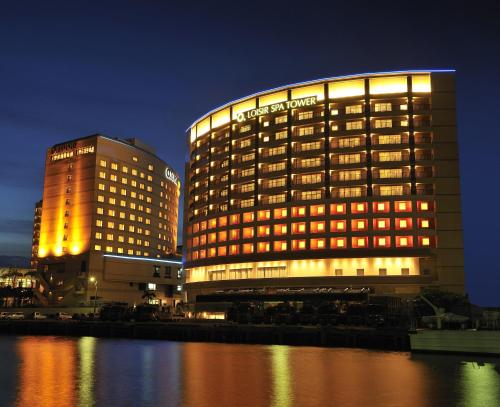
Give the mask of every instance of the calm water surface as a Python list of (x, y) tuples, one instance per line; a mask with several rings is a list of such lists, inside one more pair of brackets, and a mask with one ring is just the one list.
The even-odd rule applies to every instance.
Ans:
[(210, 406), (267, 406), (280, 407), (303, 406), (446, 406), (500, 407), (500, 359), (474, 359), (451, 356), (413, 356), (408, 353), (367, 351), (363, 350), (254, 345), (239, 345), (130, 340), (25, 336), (21, 337), (0, 337), (0, 405), (29, 407), (84, 406), (183, 406), (189, 407)]

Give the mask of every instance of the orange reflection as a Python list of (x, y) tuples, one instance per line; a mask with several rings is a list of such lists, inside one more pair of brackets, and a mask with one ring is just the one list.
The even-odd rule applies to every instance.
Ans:
[(21, 407), (30, 406), (44, 407), (75, 406), (75, 393), (74, 388), (76, 380), (75, 374), (76, 356), (76, 342), (71, 339), (56, 339), (52, 337), (21, 337), (18, 341), (18, 354), (20, 359), (19, 384), (18, 388), (17, 405)]

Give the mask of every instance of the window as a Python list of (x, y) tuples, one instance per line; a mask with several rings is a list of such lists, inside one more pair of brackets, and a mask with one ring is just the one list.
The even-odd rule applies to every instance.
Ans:
[(362, 113), (362, 105), (349, 105), (351, 106), (346, 106), (346, 114), (357, 114)]
[(374, 121), (374, 128), (388, 128), (392, 127), (392, 119), (378, 119)]
[(401, 135), (397, 134), (398, 135), (382, 135), (378, 136), (378, 144), (384, 145), (387, 144), (401, 144), (402, 138), (401, 140)]
[(326, 247), (324, 238), (317, 238), (319, 239), (314, 238), (310, 240), (310, 249), (313, 250), (318, 250), (325, 249)]
[(364, 276), (364, 269), (356, 269), (356, 275), (359, 276)]
[(413, 244), (412, 236), (396, 236), (396, 247), (411, 247)]
[(242, 155), (241, 160), (241, 162), (246, 162), (251, 161), (255, 159), (255, 154), (253, 153), (249, 153), (251, 154), (246, 154)]
[(420, 219), (420, 228), (428, 228), (430, 227), (430, 223), (429, 219)]
[(270, 234), (270, 226), (268, 225), (264, 225), (262, 226), (258, 226), (257, 231), (258, 229), (257, 235), (260, 237), (269, 236)]
[(401, 161), (402, 159), (402, 152), (400, 151), (391, 151), (387, 152), (379, 152), (379, 157), (378, 157), (380, 162), (397, 161)]
[(330, 228), (332, 232), (345, 232), (346, 228), (346, 221), (344, 220), (332, 220), (330, 224)]
[(385, 112), (392, 111), (392, 104), (390, 103), (375, 103), (374, 107), (374, 111), (377, 112)]
[(358, 137), (350, 137), (348, 138), (340, 138), (338, 142), (339, 142), (339, 148), (350, 148), (360, 146), (360, 138)]
[(243, 239), (247, 239), (255, 237), (254, 236), (254, 228), (252, 227), (247, 227), (243, 228)]
[(273, 250), (276, 251), (286, 251), (287, 249), (287, 242), (285, 241), (274, 241), (273, 246)]
[(245, 243), (242, 245), (243, 249), (243, 253), (245, 254), (249, 254), (253, 253), (254, 249), (254, 247), (253, 243)]
[(362, 120), (358, 120), (356, 121), (348, 121), (346, 124), (346, 130), (358, 130), (363, 129), (364, 125), (364, 123)]
[(276, 236), (286, 235), (287, 233), (287, 225), (285, 224), (275, 224), (274, 226), (274, 230), (273, 234)]
[(239, 142), (239, 148), (243, 148), (247, 147), (251, 145), (251, 139), (246, 139)]
[(380, 169), (379, 172), (379, 177), (382, 179), (401, 178), (402, 178), (402, 170), (401, 168), (397, 168), (395, 169)]
[(355, 248), (366, 248), (368, 245), (368, 238), (366, 237), (352, 237), (352, 247)]
[(321, 199), (322, 197), (322, 191), (320, 190), (317, 190), (313, 191), (301, 191), (300, 194), (300, 199), (303, 200), (312, 200)]
[(293, 207), (292, 210), (292, 217), (304, 217), (306, 214), (306, 208), (303, 206), (299, 207)]
[(310, 232), (313, 233), (324, 233), (325, 231), (325, 222), (323, 221), (315, 221), (310, 223)]
[(401, 185), (391, 185), (387, 186), (380, 186), (380, 195), (382, 196), (386, 196), (403, 195), (403, 186)]
[(305, 174), (297, 176), (296, 175), (298, 183), (299, 184), (313, 184), (322, 182), (322, 174), (320, 173), (315, 173), (311, 174)]
[(270, 251), (270, 243), (268, 242), (258, 242), (257, 247), (257, 252), (262, 253), (266, 253)]
[(388, 230), (390, 227), (390, 220), (387, 218), (383, 218), (385, 219), (374, 219), (373, 223), (374, 225), (374, 229), (379, 230)]
[(248, 183), (241, 185), (240, 190), (240, 192), (244, 193), (245, 192), (249, 192), (254, 191), (254, 183), (252, 182), (253, 183)]
[(398, 212), (410, 212), (412, 209), (411, 201), (397, 201), (394, 203), (395, 207), (395, 211)]
[(385, 268), (379, 268), (379, 276), (386, 276), (387, 274), (387, 269)]
[(321, 148), (322, 144), (320, 141), (316, 141), (316, 142), (303, 143), (299, 145), (300, 147), (300, 151), (307, 151), (316, 150)]
[(242, 200), (240, 204), (241, 208), (245, 208), (254, 206), (254, 199), (252, 198), (250, 199), (248, 199)]
[(351, 170), (347, 171), (339, 171), (338, 173), (340, 182), (341, 181), (345, 181), (360, 180), (361, 178), (361, 171), (359, 170)]
[(354, 231), (359, 231), (366, 230), (367, 228), (367, 220), (365, 219), (355, 219), (351, 221), (351, 229)]
[(306, 226), (305, 222), (299, 222), (297, 223), (292, 223), (292, 234), (302, 234), (306, 233)]
[(335, 276), (342, 276), (343, 274), (343, 269), (335, 269), (334, 272)]
[(299, 239), (301, 240), (292, 240), (292, 250), (305, 250), (306, 248), (306, 241), (303, 239)]
[(298, 129), (298, 135), (301, 136), (313, 135), (314, 133), (314, 127), (310, 126), (311, 127), (302, 127)]
[(408, 268), (401, 268), (401, 273), (402, 275), (406, 275), (406, 276), (410, 275), (410, 269)]
[(286, 123), (287, 121), (287, 115), (281, 115), (283, 116), (279, 116), (275, 118), (275, 123), (277, 124)]
[(106, 173), (102, 171), (100, 171), (99, 174), (99, 178), (104, 179), (106, 179)]
[(321, 216), (325, 214), (325, 205), (314, 205), (310, 206), (310, 216)]
[(323, 164), (322, 163), (320, 156), (315, 158), (310, 158), (302, 159), (299, 161), (297, 162), (299, 163), (298, 167), (300, 168), (304, 168), (317, 167)]
[(285, 139), (288, 137), (288, 132), (285, 130), (283, 131), (276, 132), (275, 137), (276, 140)]
[(286, 178), (282, 177), (284, 178), (280, 178), (270, 179), (267, 183), (267, 188), (272, 188), (285, 186), (286, 182)]
[(344, 203), (341, 204), (331, 204), (330, 207), (330, 211), (332, 215), (346, 214), (346, 204)]
[(272, 172), (281, 171), (285, 169), (286, 167), (286, 162), (279, 162), (281, 163), (277, 163), (269, 164), (267, 167), (267, 172)]
[(246, 132), (251, 130), (251, 125), (249, 124), (247, 125), (241, 126), (239, 130), (240, 133)]
[(245, 177), (249, 176), (254, 175), (255, 171), (255, 170), (252, 166), (252, 168), (245, 169), (241, 171), (241, 177)]
[(339, 188), (339, 196), (340, 198), (357, 197), (361, 196), (361, 188), (359, 187), (352, 187), (348, 188)]
[(286, 153), (286, 146), (281, 146), (277, 147), (271, 148), (267, 150), (267, 155), (266, 153), (265, 155), (266, 151), (264, 151), (264, 156), (270, 156), (268, 157), (284, 154)]
[(313, 118), (313, 111), (307, 111), (305, 112), (299, 112), (298, 115), (298, 120), (304, 120)]
[(374, 243), (375, 247), (383, 247), (381, 248), (389, 247), (390, 245), (390, 238), (385, 236), (378, 236), (374, 237)]
[(342, 154), (338, 156), (339, 165), (340, 164), (347, 164), (360, 163), (361, 159), (361, 155), (358, 153), (356, 154)]
[(269, 195), (267, 198), (267, 204), (273, 204), (285, 202), (286, 198), (286, 194), (277, 194), (273, 195)]
[(282, 219), (287, 217), (287, 209), (285, 208), (277, 208), (275, 209), (274, 210), (274, 219)]
[(331, 238), (331, 248), (334, 249), (343, 249), (347, 247), (347, 239), (344, 237), (341, 237), (337, 238)]

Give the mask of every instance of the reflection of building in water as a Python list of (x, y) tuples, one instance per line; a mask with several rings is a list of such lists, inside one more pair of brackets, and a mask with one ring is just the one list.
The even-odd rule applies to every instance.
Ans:
[(95, 372), (94, 368), (95, 364), (95, 351), (97, 339), (93, 337), (83, 337), (78, 340), (79, 368), (79, 381), (78, 406), (83, 407), (92, 405), (94, 398), (94, 392)]
[(462, 405), (470, 407), (500, 406), (500, 386), (498, 385), (500, 370), (500, 362), (498, 361), (495, 369), (495, 363), (462, 362), (461, 366), (462, 392)]
[(290, 348), (286, 346), (281, 346), (275, 345), (270, 348), (272, 364), (272, 383), (273, 381), (272, 407), (288, 407), (293, 406), (293, 392), (291, 387), (292, 385), (291, 381), (292, 379), (289, 356)]
[(18, 407), (32, 406), (41, 407), (72, 406), (76, 405), (75, 384), (77, 380), (76, 363), (76, 341), (72, 339), (55, 339), (51, 337), (20, 337), (17, 350), (20, 360), (19, 383), (19, 392), (17, 398)]
[(202, 343), (185, 343), (182, 347), (182, 370), (183, 404), (186, 407), (211, 406), (238, 406), (266, 407), (271, 405), (272, 390), (273, 386), (271, 363), (268, 353), (259, 345), (254, 346), (248, 345), (229, 345)]

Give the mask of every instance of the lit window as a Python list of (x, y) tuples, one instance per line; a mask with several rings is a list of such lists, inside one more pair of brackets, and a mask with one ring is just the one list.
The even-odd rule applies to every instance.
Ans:
[(231, 245), (230, 248), (230, 255), (235, 255), (239, 254), (239, 245)]
[(421, 245), (424, 246), (430, 246), (430, 238), (428, 237), (422, 237), (421, 240)]
[(292, 240), (292, 250), (302, 250), (306, 249), (306, 241), (304, 240)]
[(346, 222), (343, 220), (332, 220), (331, 223), (331, 231), (334, 232), (344, 232), (346, 228)]
[(323, 221), (319, 221), (317, 222), (311, 222), (310, 225), (310, 232), (313, 233), (323, 233), (325, 230), (325, 222)]
[(260, 210), (262, 211), (258, 211), (258, 220), (269, 220), (270, 218), (270, 210)]
[(304, 217), (306, 213), (306, 208), (304, 207), (293, 207), (292, 210), (292, 216), (295, 217)]
[(254, 228), (252, 227), (245, 227), (247, 228), (243, 228), (243, 239), (253, 238), (254, 236)]
[(239, 229), (231, 229), (230, 232), (230, 238), (231, 240), (235, 240), (239, 239)]
[(287, 225), (283, 224), (277, 224), (275, 225), (274, 226), (274, 235), (280, 236), (281, 235), (286, 235), (287, 233)]
[(385, 230), (389, 228), (390, 223), (389, 219), (375, 219), (374, 221), (374, 225), (376, 229), (381, 230)]
[(312, 205), (310, 208), (310, 215), (313, 216), (321, 216), (325, 214), (325, 206), (323, 205)]
[(411, 211), (411, 202), (409, 201), (399, 201), (395, 202), (395, 208), (396, 212), (407, 212)]
[(331, 248), (334, 249), (341, 249), (346, 248), (347, 244), (346, 243), (346, 239), (345, 237), (341, 237), (339, 238), (332, 238), (331, 241)]
[(270, 243), (268, 242), (259, 242), (258, 244), (257, 251), (261, 253), (265, 253), (270, 251)]
[(428, 219), (423, 219), (422, 218), (420, 227), (423, 228), (428, 228), (430, 227), (430, 223)]
[(99, 178), (104, 179), (106, 178), (106, 173), (102, 171), (100, 171), (99, 174)]
[(96, 244), (95, 246), (94, 244), (94, 250), (100, 251), (101, 249), (101, 245)]
[(306, 224), (303, 222), (299, 223), (292, 223), (292, 233), (295, 234), (302, 234), (306, 232)]
[(286, 251), (287, 249), (287, 242), (285, 241), (276, 241), (273, 243), (274, 251)]
[(351, 212), (354, 213), (366, 213), (368, 208), (368, 207), (367, 203), (352, 203), (351, 206)]
[(413, 241), (411, 236), (397, 236), (396, 239), (396, 246), (399, 247), (410, 247), (413, 245)]
[(227, 254), (227, 247), (225, 246), (221, 246), (220, 248), (219, 246), (217, 252), (218, 256), (226, 256)]
[(286, 218), (287, 216), (287, 209), (285, 208), (276, 208), (278, 209), (274, 209), (274, 219), (279, 219)]
[(377, 237), (377, 245), (383, 247), (387, 246), (387, 238), (385, 237)]
[(429, 209), (429, 203), (427, 202), (419, 202), (419, 209), (422, 211), (428, 211)]
[(244, 254), (248, 254), (253, 253), (254, 249), (254, 247), (253, 243), (246, 243), (242, 245), (243, 247), (243, 252)]
[(331, 213), (335, 215), (336, 214), (345, 214), (346, 212), (346, 205), (344, 204), (332, 204), (330, 208)]
[(323, 238), (319, 238), (321, 239), (311, 239), (310, 242), (310, 246), (311, 250), (320, 250), (325, 248), (325, 239)]
[(218, 240), (219, 242), (223, 242), (227, 240), (227, 231), (220, 231), (218, 234)]
[(243, 222), (245, 223), (252, 222), (254, 219), (254, 213), (252, 212), (247, 212), (243, 214)]

